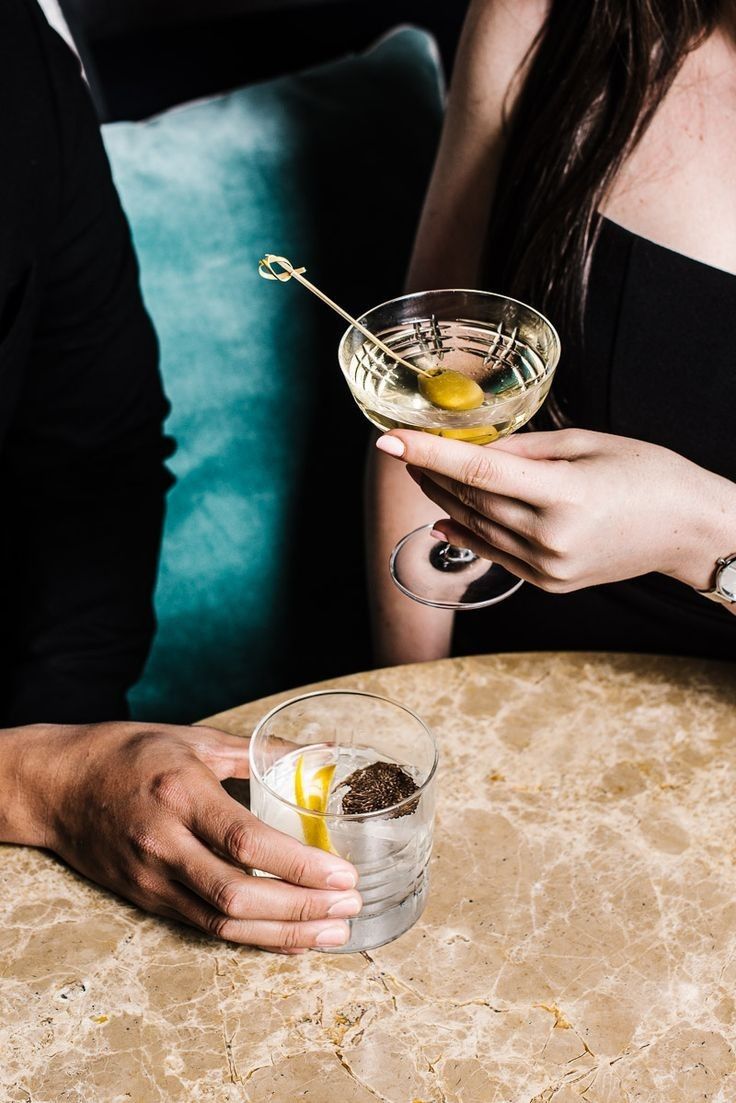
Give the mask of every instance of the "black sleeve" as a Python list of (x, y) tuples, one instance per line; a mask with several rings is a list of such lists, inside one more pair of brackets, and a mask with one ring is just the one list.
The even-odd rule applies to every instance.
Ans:
[(28, 277), (37, 283), (38, 313), (18, 405), (3, 450), (1, 471), (6, 549), (6, 586), (11, 586), (14, 623), (2, 723), (81, 722), (125, 717), (127, 691), (140, 675), (155, 627), (152, 602), (166, 491), (170, 481), (163, 462), (170, 449), (161, 429), (168, 407), (160, 383), (156, 337), (143, 305), (129, 230), (116, 194), (91, 102), (74, 55), (35, 13), (35, 32), (49, 80), (49, 111), (58, 148), (59, 182), (56, 208), (45, 249)]

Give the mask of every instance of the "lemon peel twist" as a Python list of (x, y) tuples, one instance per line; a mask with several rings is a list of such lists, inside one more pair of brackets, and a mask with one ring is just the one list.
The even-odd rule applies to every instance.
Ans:
[[(323, 813), (326, 811), (330, 787), (335, 770), (335, 764), (322, 766), (316, 770), (309, 782), (305, 785), (304, 768), (304, 754), (297, 759), (294, 777), (296, 805), (306, 810)], [(331, 853), (337, 853), (332, 846), (326, 822), (319, 817), (300, 815), (305, 843)]]

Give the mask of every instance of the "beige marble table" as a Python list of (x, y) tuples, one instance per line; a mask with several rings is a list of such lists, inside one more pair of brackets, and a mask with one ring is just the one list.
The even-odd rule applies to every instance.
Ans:
[[(141, 914), (78, 878), (42, 853), (8, 847), (0, 849), (0, 1098), (3, 1102), (268, 1103), (611, 1103), (734, 1103), (736, 1090), (736, 667), (658, 658), (591, 655), (500, 655), (375, 672), (332, 683), (386, 693), (419, 711), (437, 732), (442, 754), (431, 900), (424, 917), (408, 935), (370, 955), (279, 957), (214, 941)], [(244, 736), (271, 701), (262, 701), (218, 716), (219, 725)]]

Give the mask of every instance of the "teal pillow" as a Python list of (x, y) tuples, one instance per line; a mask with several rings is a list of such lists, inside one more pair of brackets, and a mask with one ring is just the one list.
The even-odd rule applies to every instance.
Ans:
[(354, 669), (368, 661), (360, 520), (361, 466), (368, 425), (353, 406), (337, 365), (336, 350), (343, 323), (295, 282), (285, 285), (259, 280), (256, 261), (266, 252), (279, 253), (308, 268), (311, 279), (356, 314), (399, 293), (441, 123), (442, 89), (436, 50), (430, 35), (402, 27), (361, 56), (175, 109), (144, 123), (108, 125), (103, 135), (138, 252), (144, 296), (160, 338), (164, 384), (174, 407), (167, 428), (179, 444), (171, 465), (178, 482), (170, 493), (156, 601), (159, 629), (144, 677), (131, 696), (134, 715), (146, 719), (188, 721), (285, 686)]

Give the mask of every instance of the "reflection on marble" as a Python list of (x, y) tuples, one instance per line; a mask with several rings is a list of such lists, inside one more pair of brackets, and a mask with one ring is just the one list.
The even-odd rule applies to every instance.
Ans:
[[(361, 675), (334, 683), (386, 693), (413, 707), (436, 729), (442, 754), (432, 896), (424, 918), (407, 936), (369, 955), (285, 959), (213, 941), (141, 914), (78, 878), (44, 854), (8, 847), (0, 849), (0, 1083), (2, 1100), (41, 1103), (293, 1103), (695, 1103), (734, 1103), (736, 1090), (736, 667), (627, 656), (526, 655), (465, 659)], [(219, 725), (246, 735), (270, 701), (221, 714)]]

